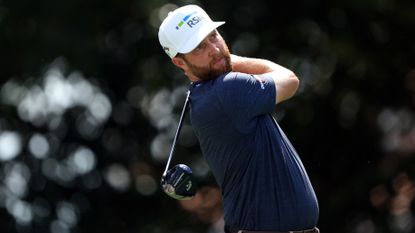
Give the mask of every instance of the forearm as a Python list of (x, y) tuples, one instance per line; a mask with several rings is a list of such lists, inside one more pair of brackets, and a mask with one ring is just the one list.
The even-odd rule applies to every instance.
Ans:
[(292, 75), (292, 71), (275, 63), (268, 60), (256, 58), (243, 57), (231, 54), (232, 67), (234, 72), (238, 72), (252, 74), (263, 74), (271, 72), (278, 72), (283, 75)]

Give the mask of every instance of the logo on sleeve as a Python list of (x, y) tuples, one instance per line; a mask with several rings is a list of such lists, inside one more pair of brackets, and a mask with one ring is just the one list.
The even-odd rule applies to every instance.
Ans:
[(266, 82), (266, 80), (257, 76), (254, 76), (254, 77), (258, 82), (259, 80), (260, 86), (261, 84), (261, 89), (265, 90), (263, 89), (265, 89), (265, 85), (264, 85)]

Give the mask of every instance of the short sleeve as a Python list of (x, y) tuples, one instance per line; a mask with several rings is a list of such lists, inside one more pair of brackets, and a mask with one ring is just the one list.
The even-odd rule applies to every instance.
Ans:
[(229, 73), (218, 81), (219, 87), (216, 93), (227, 115), (231, 118), (234, 125), (236, 127), (241, 131), (246, 132), (255, 124), (255, 117), (262, 115), (271, 113), (275, 110), (276, 89), (272, 77), (266, 75), (253, 75), (242, 73), (233, 72)]

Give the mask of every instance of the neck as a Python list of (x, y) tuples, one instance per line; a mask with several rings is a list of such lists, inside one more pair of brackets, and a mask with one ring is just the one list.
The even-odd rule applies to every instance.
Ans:
[(191, 82), (198, 82), (203, 80), (193, 75), (189, 75), (185, 73), (185, 74)]

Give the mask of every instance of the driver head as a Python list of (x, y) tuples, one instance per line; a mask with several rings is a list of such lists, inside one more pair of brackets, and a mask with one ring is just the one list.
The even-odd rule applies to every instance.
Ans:
[(171, 197), (175, 199), (182, 200), (186, 200), (190, 199), (195, 195), (196, 191), (196, 181), (192, 173), (192, 170), (187, 165), (183, 164), (178, 164), (172, 168), (167, 171), (163, 176), (161, 182), (162, 187), (164, 192)]

